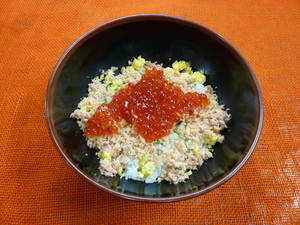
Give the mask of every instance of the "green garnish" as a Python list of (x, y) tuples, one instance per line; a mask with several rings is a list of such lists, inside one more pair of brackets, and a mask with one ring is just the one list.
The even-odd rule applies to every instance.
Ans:
[(180, 135), (176, 129), (173, 129), (173, 132), (177, 134), (179, 137)]
[(112, 86), (114, 84), (112, 82), (106, 85), (106, 91), (108, 91), (108, 88)]
[[(187, 145), (188, 138), (184, 136), (184, 137), (181, 138), (184, 140), (184, 145), (185, 143), (186, 148), (188, 148), (188, 143)], [(187, 152), (190, 153), (190, 149), (188, 149)]]
[(158, 144), (163, 145), (161, 144), (163, 143), (158, 140), (153, 143), (156, 145), (160, 145)]
[(175, 125), (175, 129), (176, 129), (181, 125), (182, 121), (181, 121)]
[(192, 171), (190, 170), (188, 170), (184, 172), (189, 176), (192, 175)]
[(106, 92), (104, 95), (104, 103), (106, 103), (107, 105), (108, 102), (106, 98)]
[[(175, 125), (175, 129), (173, 129), (173, 132), (177, 134), (180, 138), (184, 140), (184, 145), (185, 143), (186, 148), (188, 148), (187, 141), (190, 140), (186, 137), (185, 136), (181, 136), (181, 134), (177, 131), (178, 127), (182, 124), (183, 121), (181, 121)], [(190, 153), (190, 151), (192, 150), (188, 149), (187, 152)], [(185, 124), (185, 130), (187, 125), (188, 124)]]

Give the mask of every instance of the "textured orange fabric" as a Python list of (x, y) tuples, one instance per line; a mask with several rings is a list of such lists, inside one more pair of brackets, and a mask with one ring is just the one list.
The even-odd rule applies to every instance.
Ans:
[[(300, 224), (300, 40), (300, 1), (296, 0), (203, 0), (179, 0), (173, 1), (151, 0), (74, 0), (66, 1), (52, 0), (8, 1), (0, 0), (0, 165), (0, 224), (197, 224)], [(177, 203), (149, 204), (128, 201), (110, 195), (91, 186), (73, 172), (62, 160), (52, 142), (47, 129), (44, 113), (44, 101), (48, 80), (57, 61), (63, 53), (77, 38), (98, 25), (113, 19), (129, 15), (146, 13), (166, 14), (186, 18), (202, 24), (216, 31), (232, 43), (246, 58), (256, 74), (261, 87), (264, 100), (265, 116), (261, 137), (255, 150), (249, 161), (235, 176), (222, 186), (207, 194), (193, 199)]]

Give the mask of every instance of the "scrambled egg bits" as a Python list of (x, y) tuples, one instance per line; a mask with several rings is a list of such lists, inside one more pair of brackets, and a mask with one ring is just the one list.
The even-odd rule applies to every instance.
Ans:
[(205, 83), (206, 79), (206, 75), (205, 77), (204, 72), (203, 73), (199, 72), (195, 72), (189, 77), (191, 78), (191, 82), (196, 82), (201, 84)]
[(121, 79), (117, 79), (117, 80), (112, 81), (114, 82), (109, 83), (107, 87), (107, 91), (112, 91), (117, 92), (122, 84), (123, 84), (123, 81)]
[(110, 153), (109, 153), (106, 151), (99, 151), (98, 153), (98, 157), (109, 162), (111, 162), (111, 157)]
[(205, 131), (204, 135), (204, 139), (208, 144), (212, 146), (215, 145), (218, 140), (218, 138), (219, 136), (212, 131), (210, 130), (206, 130), (208, 131)]
[(185, 61), (177, 61), (177, 60), (172, 64), (172, 69), (173, 67), (174, 71), (183, 71), (188, 69), (189, 67), (190, 69), (190, 65)]
[(132, 67), (136, 70), (138, 70), (145, 65), (145, 61), (146, 63), (145, 59), (140, 56), (139, 57), (133, 60), (131, 64)]
[(138, 164), (138, 168), (137, 168), (139, 172), (138, 173), (138, 178), (142, 178), (146, 177), (146, 178), (151, 176), (155, 169), (155, 165), (154, 162), (150, 161), (149, 158), (149, 154), (145, 154), (140, 160)]
[(80, 106), (82, 111), (88, 112), (89, 110), (93, 108), (93, 105), (94, 99), (90, 98), (92, 99), (90, 99), (86, 97), (85, 98), (84, 97), (80, 103), (79, 102), (79, 106)]
[[(185, 78), (189, 78), (192, 83), (195, 82), (201, 84), (205, 83), (206, 79), (206, 77), (203, 70), (194, 72), (193, 73), (192, 69), (189, 64), (185, 61), (176, 61), (172, 64), (172, 68), (175, 72), (176, 71), (180, 72), (181, 76), (181, 77)], [(170, 71), (171, 67), (169, 70), (167, 67), (168, 71)]]
[(125, 68), (125, 72), (134, 72), (139, 70), (143, 67), (145, 66), (146, 60), (140, 56), (138, 58), (134, 58), (134, 60), (132, 61), (130, 61), (127, 63), (130, 65)]

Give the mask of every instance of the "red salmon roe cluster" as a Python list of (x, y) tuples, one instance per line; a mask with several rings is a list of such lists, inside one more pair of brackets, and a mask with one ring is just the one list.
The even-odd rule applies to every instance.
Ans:
[(87, 127), (84, 132), (86, 136), (90, 137), (114, 134), (118, 132), (117, 124), (123, 119), (130, 123), (134, 123), (140, 135), (148, 142), (152, 142), (161, 138), (171, 133), (173, 125), (179, 122), (184, 114), (193, 114), (194, 109), (201, 107), (205, 107), (209, 105), (209, 100), (205, 94), (201, 94), (194, 92), (183, 93), (180, 88), (175, 86), (164, 79), (162, 70), (157, 70), (154, 66), (153, 68), (147, 69), (141, 80), (134, 85), (129, 83), (125, 88), (120, 89), (118, 93), (116, 93), (110, 103), (100, 105), (92, 118), (87, 121)]

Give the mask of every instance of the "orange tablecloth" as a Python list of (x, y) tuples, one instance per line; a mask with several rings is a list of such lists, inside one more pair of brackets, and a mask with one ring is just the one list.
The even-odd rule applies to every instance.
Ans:
[[(300, 49), (300, 0), (179, 0), (173, 1), (151, 0), (92, 0), (88, 1), (80, 0), (34, 0), (26, 1), (20, 0), (8, 1), (0, 0), (0, 181), (0, 224), (197, 224), (300, 224)], [(216, 31), (232, 43), (246, 58), (256, 74), (261, 87), (264, 100), (265, 116), (262, 134), (256, 149), (247, 164), (231, 179), (219, 188), (205, 195), (184, 202), (160, 204), (145, 204), (121, 199), (110, 195), (91, 186), (75, 174), (62, 160), (50, 138), (46, 125), (44, 113), (44, 99), (48, 80), (57, 61), (68, 47), (79, 37), (96, 26), (112, 19), (129, 15), (146, 13), (165, 14), (186, 18), (202, 24)]]

